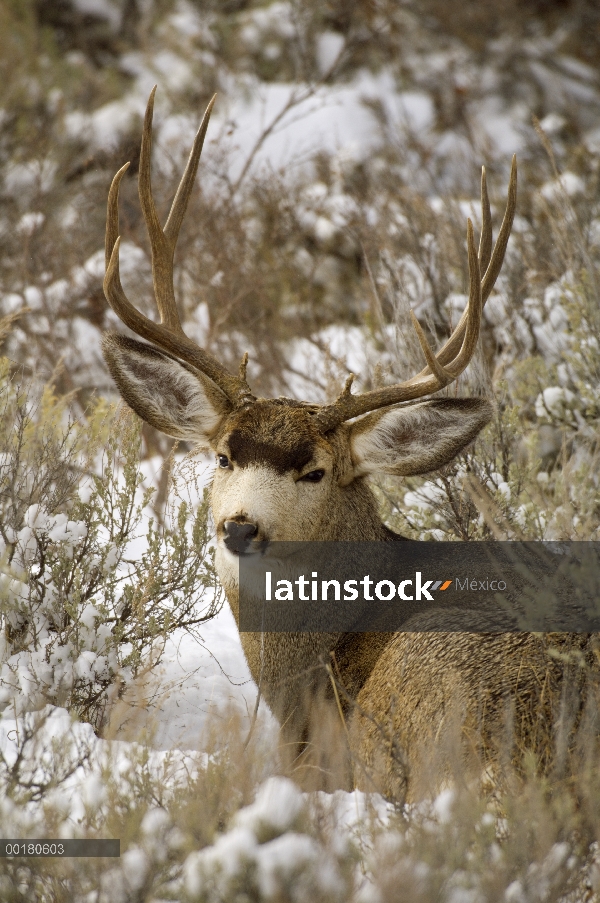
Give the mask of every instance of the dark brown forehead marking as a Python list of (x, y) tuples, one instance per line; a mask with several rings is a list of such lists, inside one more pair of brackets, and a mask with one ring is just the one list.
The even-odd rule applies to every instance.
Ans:
[(284, 447), (264, 442), (240, 430), (234, 429), (229, 437), (228, 444), (232, 461), (242, 467), (254, 464), (268, 465), (281, 474), (291, 470), (301, 471), (313, 457), (314, 448), (310, 441), (301, 440), (292, 447)]
[(300, 471), (313, 459), (317, 449), (317, 436), (312, 434), (314, 429), (309, 420), (309, 416), (296, 410), (287, 410), (281, 407), (277, 408), (265, 405), (255, 404), (251, 409), (234, 415), (233, 428), (227, 438), (231, 461), (241, 467), (256, 465), (269, 466), (278, 473), (282, 474), (291, 470)]

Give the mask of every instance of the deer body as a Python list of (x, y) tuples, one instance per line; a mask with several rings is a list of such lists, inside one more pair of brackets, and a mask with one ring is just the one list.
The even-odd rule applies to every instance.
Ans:
[[(304, 778), (309, 786), (328, 786), (328, 772), (333, 769), (332, 786), (358, 784), (366, 789), (375, 787), (390, 799), (409, 799), (421, 789), (417, 778), (424, 762), (440, 771), (445, 753), (456, 754), (456, 743), (432, 756), (435, 744), (441, 742), (446, 720), (449, 730), (459, 724), (472, 751), (489, 746), (506, 727), (507, 707), (515, 705), (510, 714), (518, 728), (514, 740), (525, 745), (535, 731), (537, 746), (545, 744), (557, 713), (551, 710), (560, 671), (551, 665), (543, 640), (528, 634), (416, 633), (392, 634), (317, 634), (241, 633), (242, 646), (253, 677), (282, 727), (283, 744), (288, 760), (307, 769), (318, 768), (318, 779)], [(265, 402), (224, 422), (222, 434), (214, 441), (217, 453), (228, 460), (228, 467), (218, 467), (212, 487), (212, 507), (219, 538), (216, 565), (234, 615), (239, 625), (238, 540), (228, 541), (225, 525), (231, 522), (260, 525), (251, 541), (402, 541), (380, 521), (377, 504), (365, 478), (348, 479), (360, 464), (352, 456), (352, 428), (346, 425), (323, 440), (304, 411)], [(334, 701), (330, 673), (323, 666), (334, 653), (337, 677), (345, 693), (341, 704), (351, 738), (353, 764), (340, 774), (340, 738), (333, 745), (333, 766), (319, 745), (332, 743), (331, 732), (342, 731), (342, 721)], [(484, 401), (464, 400), (431, 403), (425, 410), (462, 415), (460, 436), (465, 439), (465, 422), (472, 418), (471, 430), (476, 431), (491, 411)], [(295, 479), (294, 463), (305, 470), (319, 465), (331, 477), (314, 484)], [(327, 737), (314, 740), (310, 721), (324, 718), (323, 703), (330, 707)], [(304, 458), (291, 461), (299, 446), (298, 435), (305, 437)], [(284, 511), (294, 511), (294, 518), (281, 517)], [(433, 424), (425, 425), (426, 434), (434, 433)], [(465, 624), (472, 623), (472, 613), (467, 614)]]
[[(151, 345), (115, 334), (104, 337), (104, 357), (125, 401), (145, 420), (163, 432), (211, 448), (218, 459), (210, 496), (217, 533), (217, 570), (239, 625), (238, 556), (266, 553), (272, 541), (400, 541), (382, 522), (366, 478), (376, 472), (400, 475), (428, 473), (450, 462), (492, 417), (493, 404), (482, 398), (417, 401), (448, 385), (466, 368), (477, 343), (482, 309), (501, 267), (516, 205), (516, 165), (513, 161), (507, 209), (494, 249), (484, 172), (482, 178), (482, 236), (477, 253), (470, 221), (467, 232), (470, 279), (469, 305), (445, 346), (435, 355), (413, 317), (427, 367), (407, 382), (358, 395), (351, 393), (351, 378), (334, 404), (319, 406), (288, 399), (256, 399), (246, 380), (246, 357), (236, 377), (184, 335), (175, 303), (172, 274), (175, 243), (195, 176), (212, 102), (206, 112), (164, 230), (159, 224), (149, 184), (153, 91), (145, 119), (140, 165), (140, 198), (152, 245), (154, 285), (162, 324), (148, 320), (128, 302), (119, 279), (118, 188), (126, 166), (116, 174), (109, 196), (106, 238), (105, 296), (122, 321)], [(333, 732), (350, 751), (351, 762), (337, 782), (375, 787), (391, 798), (404, 798), (421, 761), (439, 749), (443, 771), (446, 733), (458, 729), (460, 748), (472, 751), (488, 746), (501, 734), (509, 709), (517, 743), (534, 745), (551, 729), (561, 669), (548, 663), (544, 641), (530, 635), (432, 634), (247, 634), (240, 635), (251, 673), (281, 725), (284, 745), (292, 762), (307, 757), (320, 776), (323, 757), (313, 730), (316, 710), (325, 711), (332, 731), (324, 743), (333, 744)]]

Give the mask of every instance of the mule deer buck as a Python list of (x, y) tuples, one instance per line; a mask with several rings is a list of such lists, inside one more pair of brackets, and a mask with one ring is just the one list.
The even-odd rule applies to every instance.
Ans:
[[(145, 317), (127, 299), (119, 277), (118, 192), (127, 164), (115, 175), (108, 198), (104, 292), (114, 312), (143, 342), (112, 333), (103, 338), (104, 358), (125, 402), (144, 420), (167, 435), (213, 449), (217, 462), (210, 496), (217, 533), (217, 569), (234, 615), (239, 624), (238, 556), (255, 552), (274, 540), (395, 541), (402, 539), (383, 524), (366, 478), (375, 472), (396, 475), (426, 474), (450, 462), (491, 419), (494, 405), (484, 398), (421, 400), (454, 382), (470, 362), (478, 340), (482, 310), (501, 269), (516, 207), (517, 170), (513, 159), (506, 211), (494, 246), (484, 169), (481, 184), (482, 230), (478, 252), (475, 247), (472, 224), (468, 220), (467, 239), (470, 284), (468, 306), (447, 342), (435, 355), (413, 314), (413, 323), (427, 364), (421, 372), (402, 383), (354, 395), (350, 377), (336, 401), (321, 406), (288, 398), (255, 398), (246, 379), (246, 355), (236, 376), (184, 334), (175, 301), (173, 275), (175, 245), (190, 196), (214, 99), (209, 103), (164, 228), (160, 226), (151, 191), (151, 150), (154, 89), (149, 98), (143, 129), (139, 175), (139, 198), (151, 242), (153, 279), (160, 324)], [(544, 639), (530, 634), (242, 634), (241, 641), (252, 675), (282, 727), (284, 745), (296, 756), (307, 755), (318, 742), (312, 732), (311, 708), (320, 697), (331, 698), (332, 672), (318, 666), (322, 657), (335, 653), (336, 677), (345, 692), (338, 696), (335, 718), (345, 717), (358, 783), (370, 780), (389, 798), (403, 799), (423, 753), (434, 749), (452, 709), (460, 710), (461, 735), (467, 746), (490, 742), (502, 732), (508, 704), (517, 744), (539, 746), (555, 718), (561, 667), (549, 663)]]

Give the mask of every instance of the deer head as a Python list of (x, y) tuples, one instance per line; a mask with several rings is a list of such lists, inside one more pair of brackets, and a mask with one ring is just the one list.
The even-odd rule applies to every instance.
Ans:
[(481, 184), (482, 229), (478, 253), (475, 247), (472, 223), (468, 219), (467, 238), (470, 283), (468, 305), (451, 336), (435, 355), (414, 315), (410, 314), (427, 364), (419, 373), (402, 383), (354, 395), (351, 375), (336, 402), (320, 406), (287, 398), (255, 398), (246, 379), (247, 354), (236, 376), (184, 334), (176, 306), (173, 283), (173, 258), (177, 238), (190, 195), (215, 97), (209, 103), (164, 228), (160, 226), (152, 196), (150, 174), (154, 88), (148, 101), (143, 131), (139, 173), (139, 196), (151, 243), (153, 280), (161, 324), (144, 317), (126, 298), (119, 277), (118, 191), (128, 163), (115, 175), (108, 198), (105, 292), (109, 304), (125, 325), (146, 342), (111, 333), (104, 337), (103, 348), (108, 367), (126, 403), (146, 421), (165, 434), (213, 449), (218, 461), (212, 488), (212, 507), (218, 534), (220, 568), (226, 583), (234, 581), (234, 555), (264, 549), (270, 540), (369, 540), (389, 537), (376, 512), (375, 501), (363, 478), (374, 471), (400, 475), (426, 474), (448, 463), (472, 440), (491, 417), (492, 403), (480, 398), (419, 401), (452, 383), (467, 367), (478, 341), (482, 311), (502, 266), (516, 206), (516, 159), (512, 166), (506, 212), (493, 249), (491, 219), (484, 169)]

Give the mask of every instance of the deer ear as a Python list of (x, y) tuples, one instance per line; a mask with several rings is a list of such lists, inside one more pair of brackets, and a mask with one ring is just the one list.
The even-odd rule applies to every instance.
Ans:
[(216, 434), (223, 419), (231, 410), (231, 403), (214, 382), (205, 375), (148, 345), (121, 335), (106, 334), (102, 342), (102, 349), (109, 370), (125, 402), (145, 421), (163, 433), (176, 438), (207, 445)]
[(492, 417), (493, 407), (489, 401), (482, 399), (444, 399), (403, 407), (393, 407), (373, 412), (350, 426), (350, 443), (353, 466), (352, 479), (375, 472), (407, 476), (427, 473), (437, 469), (448, 463), (472, 440)]

